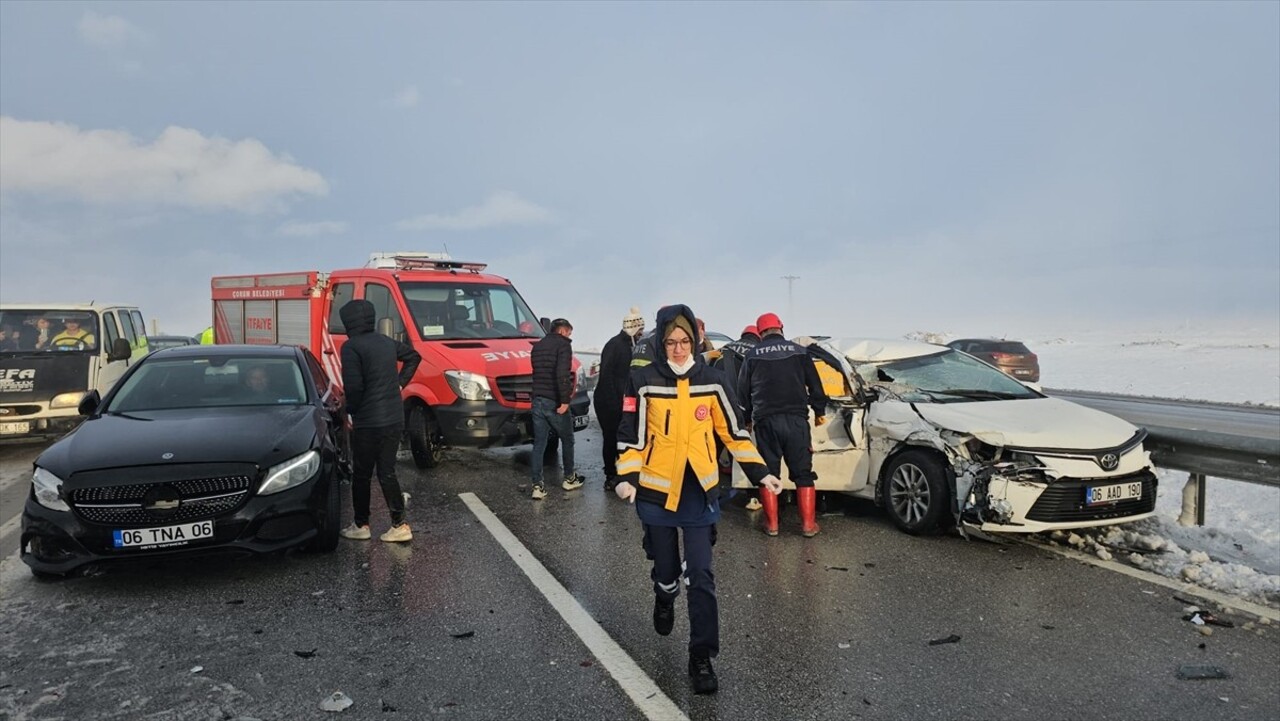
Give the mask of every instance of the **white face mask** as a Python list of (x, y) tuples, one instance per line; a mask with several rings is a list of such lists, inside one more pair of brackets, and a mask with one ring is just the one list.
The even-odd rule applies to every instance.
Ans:
[(683, 375), (693, 368), (695, 361), (695, 357), (692, 353), (683, 365), (680, 365), (669, 359), (667, 362), (670, 368), (678, 375)]

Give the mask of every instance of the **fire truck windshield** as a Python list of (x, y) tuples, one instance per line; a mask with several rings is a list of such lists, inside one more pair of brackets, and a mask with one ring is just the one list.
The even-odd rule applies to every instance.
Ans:
[(546, 334), (538, 320), (513, 287), (509, 285), (413, 281), (400, 283), (400, 288), (415, 326), (423, 340), (447, 340), (485, 338), (539, 338)]

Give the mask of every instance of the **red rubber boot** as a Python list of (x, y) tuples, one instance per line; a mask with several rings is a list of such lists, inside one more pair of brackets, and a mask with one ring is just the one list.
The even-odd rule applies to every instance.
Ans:
[(762, 525), (762, 529), (765, 534), (769, 536), (778, 536), (778, 497), (771, 491), (767, 488), (760, 486), (758, 494), (764, 513), (764, 521)]
[(797, 487), (796, 491), (802, 526), (801, 527), (802, 535), (807, 538), (812, 537), (820, 532), (820, 528), (816, 520), (816, 489), (812, 486), (807, 487)]

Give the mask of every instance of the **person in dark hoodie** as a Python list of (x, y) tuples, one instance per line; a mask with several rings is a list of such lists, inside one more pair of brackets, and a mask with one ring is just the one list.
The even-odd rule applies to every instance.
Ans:
[(621, 415), (622, 398), (628, 382), (632, 357), (637, 339), (644, 331), (644, 320), (637, 307), (631, 307), (629, 314), (623, 317), (621, 331), (607, 342), (602, 350), (597, 384), (593, 396), (593, 404), (603, 437), (602, 456), (605, 476), (604, 489), (612, 491), (617, 481), (616, 461), (618, 456), (617, 430)]
[(583, 476), (574, 472), (574, 433), (569, 405), (574, 392), (575, 379), (572, 367), (572, 356), (571, 336), (574, 328), (564, 317), (550, 321), (550, 332), (534, 344), (531, 351), (533, 450), (530, 462), (532, 487), (531, 498), (541, 500), (547, 496), (542, 480), (543, 468), (542, 462), (550, 434), (554, 433), (561, 443), (563, 478), (561, 486), (564, 490), (577, 490), (583, 486)]
[(719, 437), (752, 482), (773, 494), (781, 492), (781, 482), (771, 474), (750, 439), (728, 378), (704, 362), (695, 351), (697, 319), (685, 305), (672, 305), (658, 312), (653, 362), (632, 371), (622, 405), (622, 419), (618, 431), (617, 496), (634, 503), (644, 530), (643, 547), (652, 564), (651, 575), (655, 597), (653, 619), (655, 632), (668, 636), (674, 627), (674, 603), (680, 592), (682, 571), (680, 535), (683, 541), (690, 632), (688, 670), (695, 694), (716, 693), (719, 684), (711, 660), (719, 652), (719, 617), (711, 554), (720, 512), (720, 475), (711, 437)]
[(371, 478), (376, 471), (391, 518), (391, 528), (379, 536), (383, 542), (406, 542), (412, 540), (412, 532), (405, 520), (404, 498), (396, 475), (395, 460), (405, 424), (401, 389), (411, 381), (422, 358), (411, 346), (375, 332), (375, 306), (367, 300), (352, 300), (341, 307), (340, 316), (349, 338), (341, 349), (342, 377), (347, 409), (353, 424), (352, 452), (353, 458), (352, 500), (353, 504), (353, 523), (340, 531), (343, 537), (355, 540), (371, 539), (369, 523)]

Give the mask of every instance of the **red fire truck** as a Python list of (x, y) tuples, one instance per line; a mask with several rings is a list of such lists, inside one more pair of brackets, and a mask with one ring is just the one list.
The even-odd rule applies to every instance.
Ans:
[[(440, 462), (444, 446), (484, 447), (521, 444), (531, 440), (532, 375), (530, 346), (546, 334), (541, 324), (509, 280), (484, 272), (486, 264), (453, 260), (443, 253), (373, 253), (366, 268), (214, 277), (211, 281), (215, 343), (286, 344), (307, 346), (317, 355), (330, 377), (341, 379), (340, 350), (347, 337), (338, 310), (351, 299), (368, 299), (376, 308), (377, 332), (410, 344), (423, 356), (417, 373), (403, 394), (407, 438), (418, 468), (434, 467)], [(574, 371), (579, 382), (571, 405), (575, 431), (587, 427), (589, 400), (581, 382), (581, 369), (575, 358)]]

